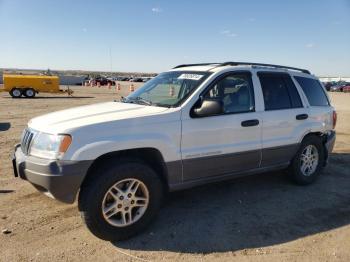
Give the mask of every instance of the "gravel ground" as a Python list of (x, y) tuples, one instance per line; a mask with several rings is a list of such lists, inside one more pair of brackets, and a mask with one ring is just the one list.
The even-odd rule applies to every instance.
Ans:
[[(82, 223), (76, 204), (70, 205), (62, 204), (39, 193), (28, 183), (13, 177), (11, 163), (11, 153), (29, 119), (35, 116), (65, 108), (104, 101), (109, 101), (120, 96), (115, 91), (104, 88), (90, 88), (74, 87), (75, 96), (39, 94), (36, 99), (11, 99), (5, 92), (0, 94), (0, 230), (8, 229), (0, 234), (0, 261), (165, 261), (169, 260), (186, 261), (350, 261), (350, 105), (350, 94), (332, 93), (331, 97), (338, 112), (337, 137), (336, 145), (328, 166), (315, 184), (305, 187), (294, 185), (288, 181), (283, 172), (268, 173), (205, 186), (170, 194), (156, 221), (143, 233), (127, 241), (116, 243), (102, 241), (92, 236)], [(127, 94), (128, 83), (123, 83), (121, 95)]]

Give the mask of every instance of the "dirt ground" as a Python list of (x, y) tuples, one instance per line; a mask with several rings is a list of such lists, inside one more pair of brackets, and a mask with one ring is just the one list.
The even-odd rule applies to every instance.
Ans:
[[(83, 224), (75, 204), (71, 205), (62, 204), (39, 193), (27, 182), (14, 178), (10, 159), (14, 145), (18, 143), (22, 131), (29, 119), (35, 116), (65, 108), (104, 101), (109, 101), (119, 97), (114, 90), (103, 88), (88, 88), (76, 87), (74, 97), (70, 98), (64, 95), (50, 95), (40, 94), (36, 99), (11, 99), (8, 94), (0, 93), (0, 230), (7, 229), (12, 232), (8, 234), (0, 233), (0, 261), (178, 261), (350, 261), (350, 94), (332, 93), (331, 98), (338, 112), (337, 137), (336, 145), (328, 166), (315, 184), (305, 187), (293, 185), (282, 172), (268, 173), (205, 186), (171, 194), (156, 220), (145, 232), (127, 241), (112, 243), (99, 240), (89, 233)], [(127, 84), (124, 82), (122, 95), (127, 93)]]

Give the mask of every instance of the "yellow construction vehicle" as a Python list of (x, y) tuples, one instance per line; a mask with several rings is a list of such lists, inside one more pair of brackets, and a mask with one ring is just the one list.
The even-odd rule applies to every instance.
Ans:
[(61, 90), (59, 84), (59, 76), (33, 75), (24, 75), (4, 74), (3, 77), (4, 88), (0, 91), (8, 91), (10, 95), (14, 98), (19, 98), (23, 96), (28, 98), (32, 98), (40, 92), (55, 93), (67, 93), (70, 95), (74, 92), (69, 88), (66, 90)]

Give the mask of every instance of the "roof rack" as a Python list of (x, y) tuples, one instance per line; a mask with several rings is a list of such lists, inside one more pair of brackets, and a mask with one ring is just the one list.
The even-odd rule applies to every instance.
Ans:
[(256, 66), (260, 66), (278, 68), (285, 69), (289, 69), (297, 71), (300, 71), (307, 74), (311, 74), (309, 70), (293, 67), (279, 65), (271, 64), (260, 63), (244, 62), (225, 62), (223, 63), (207, 63), (189, 64), (185, 64), (179, 65), (173, 68), (173, 69), (185, 67), (196, 66), (216, 65), (218, 65), (215, 67), (228, 66), (248, 65)]
[(222, 66), (229, 66), (246, 65), (258, 66), (271, 67), (276, 68), (289, 69), (297, 71), (300, 71), (307, 74), (311, 74), (309, 70), (293, 67), (279, 65), (271, 64), (260, 63), (242, 62), (226, 62), (219, 65)]
[(222, 63), (199, 63), (195, 64), (182, 64), (175, 67), (173, 69), (185, 67), (196, 66), (200, 66), (215, 65), (219, 65)]

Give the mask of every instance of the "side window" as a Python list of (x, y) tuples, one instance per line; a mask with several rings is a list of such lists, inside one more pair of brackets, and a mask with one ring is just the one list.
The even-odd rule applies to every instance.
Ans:
[(274, 73), (258, 73), (258, 74), (262, 88), (264, 100), (265, 108), (266, 111), (272, 110), (276, 110), (302, 107), (302, 103), (300, 97), (296, 88), (291, 78), (288, 74)]
[(253, 90), (253, 86), (250, 74), (238, 74), (236, 73), (225, 77), (214, 84), (207, 92), (204, 96), (206, 98), (218, 99), (223, 102), (224, 112), (225, 114), (251, 112), (255, 111), (254, 94)]
[(317, 80), (309, 78), (303, 77), (295, 76), (295, 78), (303, 90), (311, 106), (328, 106), (329, 102), (324, 90), (321, 85)]

